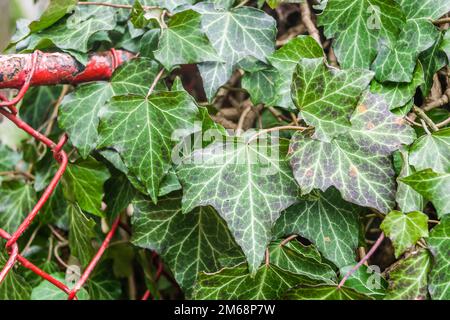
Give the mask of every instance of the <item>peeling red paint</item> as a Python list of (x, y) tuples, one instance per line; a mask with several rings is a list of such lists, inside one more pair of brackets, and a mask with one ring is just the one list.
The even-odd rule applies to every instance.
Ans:
[[(31, 81), (31, 86), (63, 84), (76, 84), (84, 82), (103, 80), (108, 80), (117, 66), (128, 60), (132, 59), (136, 56), (128, 51), (118, 50), (109, 51), (91, 54), (86, 67), (81, 64), (69, 54), (61, 53), (38, 53), (38, 57), (36, 70)], [(14, 54), (12, 55), (0, 55), (0, 88), (21, 88), (24, 84), (26, 80), (32, 64), (32, 54)]]

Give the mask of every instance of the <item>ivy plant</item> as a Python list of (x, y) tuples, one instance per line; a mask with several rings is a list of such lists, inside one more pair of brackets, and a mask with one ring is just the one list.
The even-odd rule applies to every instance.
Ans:
[[(409, 299), (450, 300), (450, 30), (450, 0), (339, 0), (317, 1), (153, 0), (126, 0), (96, 1), (52, 0), (38, 20), (20, 21), (6, 53), (60, 52), (71, 56), (83, 70), (94, 52), (125, 50), (133, 57), (116, 67), (109, 80), (70, 85), (31, 87), (18, 107), (20, 118), (54, 139), (66, 132), (69, 164), (58, 186), (18, 244), (23, 256), (69, 287), (68, 273), (75, 267), (82, 272), (90, 262), (116, 217), (121, 224), (94, 272), (78, 294), (79, 299), (135, 299), (142, 295), (156, 299), (335, 299), (340, 300)], [(14, 144), (0, 136), (0, 228), (12, 234), (42, 195), (57, 168), (50, 151), (29, 138)], [(66, 299), (64, 292), (19, 265), (0, 284), (0, 299)], [(9, 255), (1, 240), (0, 269), (5, 265)]]

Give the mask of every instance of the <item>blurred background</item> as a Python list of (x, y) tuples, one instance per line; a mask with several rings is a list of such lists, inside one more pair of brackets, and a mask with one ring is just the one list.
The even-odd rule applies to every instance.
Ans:
[(49, 0), (0, 0), (0, 49), (3, 51), (7, 44), (11, 35), (15, 29), (15, 24), (18, 19), (23, 18), (30, 19), (34, 19), (39, 16), (48, 4)]
[[(0, 50), (3, 51), (8, 44), (11, 36), (15, 30), (16, 21), (19, 19), (28, 19), (32, 20), (40, 16), (41, 12), (45, 9), (48, 4), (49, 0), (0, 0)], [(9, 121), (5, 121), (1, 115), (0, 117), (0, 143), (6, 144), (12, 148), (16, 148), (20, 141), (25, 135), (21, 130), (17, 128)]]

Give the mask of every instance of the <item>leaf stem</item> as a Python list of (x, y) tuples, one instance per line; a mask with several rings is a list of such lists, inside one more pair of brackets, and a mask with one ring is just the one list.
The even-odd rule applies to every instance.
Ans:
[(430, 128), (434, 131), (438, 131), (439, 129), (436, 125), (425, 113), (422, 109), (416, 106), (413, 106), (413, 109), (416, 114), (423, 119)]
[(320, 34), (317, 28), (312, 20), (312, 14), (308, 1), (304, 1), (304, 2), (300, 4), (301, 17), (304, 24), (308, 32), (317, 42), (321, 47), (323, 47), (320, 36)]
[[(116, 8), (121, 9), (127, 9), (131, 10), (133, 9), (133, 5), (117, 4), (105, 2), (96, 2), (88, 1), (86, 2), (78, 2), (78, 5), (83, 5), (100, 6), (104, 6)], [(154, 6), (143, 6), (141, 7), (145, 10), (150, 10), (157, 9), (160, 7)]]
[(433, 24), (438, 25), (449, 23), (450, 23), (450, 17), (446, 17), (448, 18), (444, 18), (433, 21)]
[(286, 126), (275, 127), (267, 129), (262, 130), (258, 132), (250, 138), (248, 142), (250, 143), (252, 141), (257, 137), (263, 134), (264, 134), (276, 131), (281, 131), (290, 130), (303, 131), (308, 130), (314, 128), (312, 127), (306, 127), (290, 125), (286, 125)]
[(245, 120), (248, 114), (250, 113), (252, 106), (248, 105), (244, 110), (241, 115), (239, 119), (238, 124), (236, 130), (236, 135), (238, 135), (239, 136), (241, 134), (244, 123)]
[(372, 256), (381, 244), (383, 241), (385, 236), (382, 232), (374, 244), (365, 256), (343, 277), (338, 286), (338, 289), (342, 287), (345, 283), (348, 278)]
[(268, 248), (266, 248), (265, 255), (265, 264), (267, 268), (270, 264), (270, 253)]
[(161, 78), (164, 72), (164, 68), (162, 68), (157, 75), (153, 81), (146, 96), (146, 100), (151, 95), (155, 88), (157, 84)]
[(282, 241), (281, 240), (280, 246), (284, 246), (285, 245), (289, 242), (296, 238), (297, 238), (298, 235), (294, 234), (295, 235), (292, 235), (288, 237)]
[(450, 124), (450, 117), (445, 120), (437, 124), (436, 125), (437, 128), (441, 128), (446, 126), (446, 125)]

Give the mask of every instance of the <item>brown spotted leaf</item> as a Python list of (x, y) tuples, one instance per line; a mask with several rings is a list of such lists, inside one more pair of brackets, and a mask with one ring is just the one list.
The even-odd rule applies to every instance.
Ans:
[(363, 98), (350, 120), (352, 126), (348, 132), (337, 137), (330, 142), (325, 142), (308, 137), (302, 134), (295, 134), (291, 141), (290, 149), (291, 153), (291, 165), (296, 179), (305, 195), (315, 188), (325, 191), (331, 186), (335, 186), (341, 193), (345, 200), (364, 206), (371, 207), (383, 212), (389, 212), (395, 202), (395, 175), (390, 154), (404, 144), (410, 144), (414, 139), (415, 135), (413, 130), (404, 123), (402, 119), (389, 112), (388, 105), (379, 96), (368, 93)]

